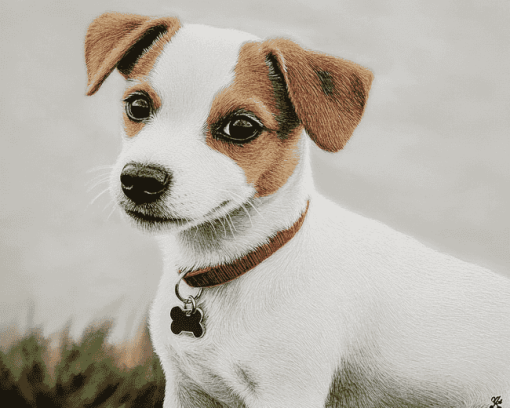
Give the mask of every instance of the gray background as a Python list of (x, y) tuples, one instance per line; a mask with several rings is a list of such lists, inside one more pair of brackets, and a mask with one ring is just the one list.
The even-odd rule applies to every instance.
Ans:
[(310, 48), (351, 59), (373, 70), (375, 78), (364, 119), (344, 151), (333, 155), (313, 149), (314, 170), (318, 188), (343, 206), (386, 223), (438, 249), (510, 276), (510, 204), (509, 75), (510, 3), (506, 1), (419, 1), (401, 0), (374, 2), (362, 0), (337, 1), (327, 0), (301, 1), (131, 1), (2, 1), (0, 20), (1, 37), (0, 182), (0, 332), (16, 325), (20, 331), (37, 325), (50, 335), (72, 320), (72, 333), (77, 337), (90, 321), (117, 317), (113, 341), (129, 336), (136, 330), (154, 293), (162, 267), (159, 254), (151, 239), (125, 225), (106, 193), (91, 203), (107, 184), (93, 186), (93, 180), (107, 171), (87, 171), (98, 166), (112, 164), (119, 150), (120, 104), (124, 80), (115, 72), (94, 97), (85, 97), (86, 77), (83, 49), (84, 34), (93, 18), (106, 11), (178, 16), (184, 21), (241, 29), (263, 37), (286, 36)]

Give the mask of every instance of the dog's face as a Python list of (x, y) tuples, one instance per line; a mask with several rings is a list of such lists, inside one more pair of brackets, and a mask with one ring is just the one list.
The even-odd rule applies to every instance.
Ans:
[(112, 172), (111, 187), (114, 195), (125, 212), (143, 228), (181, 230), (209, 222), (236, 211), (255, 198), (274, 195), (286, 184), (300, 160), (299, 140), (304, 129), (319, 147), (332, 152), (341, 149), (361, 118), (372, 77), (369, 71), (350, 62), (305, 50), (288, 40), (261, 41), (246, 33), (197, 25), (182, 26), (175, 18), (151, 19), (140, 16), (111, 13), (99, 17), (90, 25), (86, 43), (86, 56), (89, 78), (89, 94), (93, 94), (113, 69), (117, 68), (128, 80), (123, 100), (124, 108), (123, 149)]

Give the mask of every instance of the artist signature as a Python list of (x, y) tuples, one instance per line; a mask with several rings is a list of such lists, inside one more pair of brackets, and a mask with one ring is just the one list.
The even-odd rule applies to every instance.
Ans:
[(493, 404), (488, 408), (501, 408), (503, 407), (499, 404), (502, 404), (502, 400), (500, 396), (496, 396), (498, 397), (492, 397), (491, 400)]

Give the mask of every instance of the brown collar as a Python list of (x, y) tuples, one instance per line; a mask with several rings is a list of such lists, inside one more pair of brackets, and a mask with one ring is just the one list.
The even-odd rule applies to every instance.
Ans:
[(247, 272), (259, 264), (270, 256), (292, 239), (302, 226), (309, 207), (309, 200), (305, 210), (297, 221), (289, 228), (285, 230), (277, 232), (275, 236), (269, 238), (269, 242), (261, 245), (251, 252), (241, 258), (237, 259), (230, 263), (196, 270), (187, 273), (183, 279), (189, 286), (196, 287), (210, 287), (220, 285), (236, 278)]

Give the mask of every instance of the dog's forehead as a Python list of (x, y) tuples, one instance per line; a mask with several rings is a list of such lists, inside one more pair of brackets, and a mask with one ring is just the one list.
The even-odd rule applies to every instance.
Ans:
[[(202, 103), (209, 105), (214, 94), (232, 81), (241, 46), (246, 42), (259, 40), (256, 36), (243, 32), (231, 29), (223, 29), (202, 25), (191, 24), (184, 26), (175, 34), (159, 56), (149, 76), (149, 80), (161, 97), (164, 104), (173, 101), (179, 103), (182, 108), (197, 110)], [(193, 106), (187, 104), (192, 102)]]

